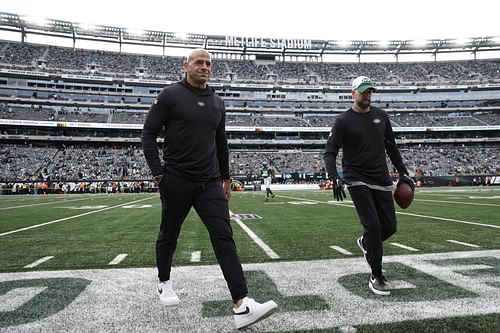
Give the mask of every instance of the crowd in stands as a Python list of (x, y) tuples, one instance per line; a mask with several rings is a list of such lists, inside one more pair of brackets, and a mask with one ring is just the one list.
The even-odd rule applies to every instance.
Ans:
[[(213, 66), (213, 79), (228, 82), (257, 82), (312, 83), (347, 85), (355, 77), (366, 74), (381, 85), (425, 85), (431, 83), (441, 84), (488, 83), (500, 83), (500, 60), (494, 60), (404, 63), (360, 63), (282, 62), (262, 63), (255, 61), (216, 59)], [(125, 77), (139, 77), (159, 79), (177, 80), (182, 77), (181, 67), (182, 57), (145, 55), (88, 50), (24, 43), (8, 42), (0, 45), (0, 65), (33, 70), (46, 69), (52, 72), (65, 72), (84, 73)]]
[[(0, 150), (0, 172), (2, 180), (55, 180), (59, 181), (80, 180), (138, 180), (151, 178), (141, 148), (137, 146), (120, 147), (62, 146), (57, 148), (52, 146), (42, 147), (27, 145), (1, 145)], [(500, 172), (500, 145), (483, 146), (479, 145), (458, 146), (450, 145), (409, 145), (400, 147), (402, 156), (412, 175), (425, 176), (452, 175), (491, 175)], [(277, 151), (265, 150), (252, 151), (246, 150), (235, 150), (230, 152), (230, 171), (232, 175), (259, 175), (262, 162), (268, 162), (279, 173), (325, 172), (321, 150), (308, 151), (296, 150)]]
[[(4, 103), (0, 105), (0, 119), (81, 122), (143, 124), (148, 111), (115, 110), (93, 108), (63, 107), (58, 109), (45, 106), (35, 106), (9, 105)], [(429, 127), (452, 126), (483, 126), (500, 125), (500, 112), (494, 111), (462, 111), (418, 112), (389, 112), (392, 125), (396, 127)], [(279, 113), (266, 112), (252, 113), (243, 113), (228, 112), (226, 116), (226, 126), (302, 127), (332, 127), (338, 113), (334, 113), (325, 111), (325, 113), (294, 112), (290, 113), (283, 112)]]

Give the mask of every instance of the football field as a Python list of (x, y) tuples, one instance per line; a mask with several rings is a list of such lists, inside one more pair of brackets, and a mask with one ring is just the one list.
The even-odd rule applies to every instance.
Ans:
[[(390, 296), (375, 296), (368, 288), (369, 269), (355, 241), (363, 231), (350, 198), (343, 202), (334, 202), (330, 191), (277, 191), (274, 199), (265, 202), (265, 192), (234, 193), (230, 205), (234, 236), (252, 297), (259, 301), (274, 299), (279, 305), (278, 314), (245, 330), (249, 332), (500, 332), (500, 188), (465, 188), (418, 191), (409, 209), (397, 208), (398, 232), (384, 244), (384, 270), (392, 290)], [(213, 252), (207, 231), (195, 213), (191, 211), (183, 226), (174, 260), (172, 280), (182, 303), (176, 308), (161, 308), (156, 295), (155, 241), (159, 225), (160, 202), (157, 194), (0, 196), (0, 332), (230, 332), (235, 330), (231, 312), (230, 296)]]

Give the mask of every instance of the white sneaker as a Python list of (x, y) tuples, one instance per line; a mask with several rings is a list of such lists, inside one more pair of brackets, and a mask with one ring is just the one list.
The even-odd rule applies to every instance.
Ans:
[(158, 287), (157, 291), (161, 304), (165, 306), (175, 306), (179, 304), (179, 299), (178, 297), (173, 290), (172, 283), (169, 279), (168, 281), (160, 282), (158, 285)]
[(257, 302), (253, 299), (246, 296), (243, 300), (241, 305), (236, 309), (233, 308), (233, 315), (237, 329), (241, 329), (245, 328), (266, 318), (276, 312), (278, 307), (276, 303), (272, 300), (262, 304)]

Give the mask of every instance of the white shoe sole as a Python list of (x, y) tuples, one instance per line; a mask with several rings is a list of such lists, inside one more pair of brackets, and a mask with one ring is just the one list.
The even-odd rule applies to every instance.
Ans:
[(170, 298), (165, 300), (160, 298), (160, 302), (163, 306), (168, 307), (177, 306), (180, 302), (178, 298)]
[(236, 325), (237, 329), (244, 329), (250, 326), (267, 318), (276, 312), (278, 308), (277, 304), (273, 301), (269, 301), (263, 304), (264, 305), (268, 305), (268, 307), (264, 312), (260, 314), (260, 316), (249, 319), (248, 321), (242, 322)]
[(368, 264), (367, 256), (367, 252), (363, 247), (361, 242), (361, 245), (357, 238), (356, 243), (362, 252), (366, 263), (367, 263), (368, 267), (372, 268), (371, 267), (369, 263)]

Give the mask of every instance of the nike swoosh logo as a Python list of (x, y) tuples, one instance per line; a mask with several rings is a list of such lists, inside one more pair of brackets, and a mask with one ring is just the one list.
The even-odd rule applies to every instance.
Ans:
[(249, 307), (247, 306), (245, 311), (241, 312), (238, 313), (234, 312), (234, 315), (244, 315), (249, 313), (250, 311), (249, 312)]
[(162, 294), (162, 292), (163, 290), (159, 288), (158, 289), (158, 293), (161, 294)]

